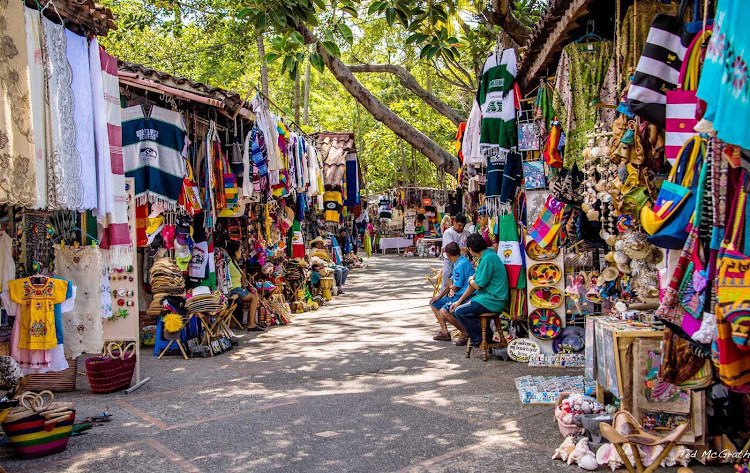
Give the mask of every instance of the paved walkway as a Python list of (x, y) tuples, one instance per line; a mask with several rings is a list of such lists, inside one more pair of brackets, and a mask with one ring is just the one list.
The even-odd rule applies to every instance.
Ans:
[(184, 360), (175, 356), (157, 361), (144, 349), (142, 372), (153, 380), (133, 394), (92, 395), (84, 375), (79, 377), (79, 391), (58, 397), (76, 403), (79, 417), (94, 415), (108, 408), (115, 420), (71, 440), (65, 453), (25, 463), (13, 460), (7, 447), (0, 451), (0, 464), (9, 470), (39, 473), (144, 472), (175, 473), (294, 472), (406, 472), (477, 471), (510, 472), (583, 471), (550, 459), (561, 438), (553, 421), (552, 407), (520, 405), (512, 378), (526, 374), (551, 375), (563, 373), (558, 369), (531, 368), (513, 362), (466, 360), (463, 348), (431, 340), (438, 327), (426, 303), (431, 293), (423, 275), (440, 266), (438, 260), (408, 259), (398, 256), (378, 256), (369, 260), (369, 269), (352, 270), (347, 293), (320, 310), (294, 316), (294, 323), (245, 339), (237, 349), (213, 358)]

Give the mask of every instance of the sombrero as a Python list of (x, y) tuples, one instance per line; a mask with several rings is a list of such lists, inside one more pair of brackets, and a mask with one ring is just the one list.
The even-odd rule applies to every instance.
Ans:
[(556, 354), (562, 351), (579, 352), (583, 350), (585, 346), (585, 332), (584, 328), (577, 326), (569, 326), (564, 328), (558, 337), (553, 340), (553, 350)]

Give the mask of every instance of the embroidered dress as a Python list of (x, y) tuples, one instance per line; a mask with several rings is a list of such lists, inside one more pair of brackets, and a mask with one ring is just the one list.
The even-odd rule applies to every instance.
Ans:
[(45, 350), (53, 348), (57, 345), (54, 305), (65, 301), (68, 288), (68, 282), (63, 280), (48, 278), (42, 285), (34, 284), (30, 278), (9, 280), (10, 299), (20, 305), (19, 341), (18, 347), (22, 349), (37, 350)]
[(28, 62), (23, 4), (15, 0), (0, 0), (0, 202), (24, 206), (33, 206), (36, 202), (34, 135), (30, 109), (30, 92)]
[(68, 280), (78, 287), (73, 310), (63, 314), (62, 320), (63, 324), (65, 353), (66, 357), (74, 357), (84, 353), (99, 353), (103, 345), (102, 318), (104, 314), (102, 303), (102, 258), (100, 248), (84, 247), (74, 248), (55, 245), (55, 259), (57, 275)]
[(704, 118), (712, 122), (718, 137), (725, 142), (750, 149), (750, 135), (747, 131), (747, 123), (750, 123), (750, 72), (747, 67), (750, 56), (750, 30), (747, 26), (747, 3), (740, 0), (721, 0), (717, 7), (714, 29), (706, 51), (705, 61), (697, 93), (698, 97), (706, 102), (707, 106)]
[(582, 151), (586, 146), (589, 139), (587, 135), (593, 132), (599, 116), (599, 109), (590, 105), (593, 101), (600, 98), (601, 91), (609, 67), (613, 49), (611, 41), (602, 41), (595, 43), (571, 43), (564, 48), (558, 65), (553, 104), (554, 109), (558, 114), (566, 135), (564, 166), (570, 170), (576, 162), (581, 169), (583, 161)]
[(184, 159), (186, 158), (188, 141), (185, 124), (181, 115), (177, 112), (153, 106), (148, 117), (141, 106), (134, 106), (122, 110), (122, 138), (125, 176), (135, 178), (135, 196), (138, 206), (148, 202), (159, 203), (169, 210), (176, 210), (186, 172)]

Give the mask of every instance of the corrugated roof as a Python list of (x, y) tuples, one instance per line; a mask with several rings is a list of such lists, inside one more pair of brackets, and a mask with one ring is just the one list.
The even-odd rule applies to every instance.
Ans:
[[(140, 64), (119, 60), (118, 65), (119, 70), (135, 74), (141, 78), (149, 80), (177, 89), (187, 92), (199, 95), (222, 102), (225, 109), (233, 114), (242, 106), (246, 97), (242, 97), (238, 93), (185, 78), (176, 76), (168, 73), (150, 68)], [(252, 119), (252, 114), (246, 107), (242, 115)]]

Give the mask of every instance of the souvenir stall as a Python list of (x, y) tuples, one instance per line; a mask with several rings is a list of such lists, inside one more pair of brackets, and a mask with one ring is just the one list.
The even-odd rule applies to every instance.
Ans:
[(1, 414), (3, 430), (18, 457), (33, 458), (65, 450), (75, 417), (74, 404), (51, 404), (52, 393), (77, 389), (80, 356), (85, 355), (86, 374), (93, 393), (133, 390), (149, 380), (141, 379), (138, 328), (138, 305), (134, 292), (122, 289), (135, 278), (133, 186), (124, 177), (117, 62), (98, 45), (98, 38), (115, 27), (111, 10), (84, 0), (41, 2), (6, 2), (0, 6), (4, 52), (4, 85), (0, 98), (0, 269), (0, 300), (2, 304), (0, 352), (7, 373), (3, 383), (20, 397), (3, 401), (4, 410)]
[[(579, 353), (586, 375), (580, 381), (517, 379), (521, 398), (558, 404), (555, 415), (562, 434), (588, 435), (566, 439), (555, 455), (589, 470), (598, 466), (671, 465), (690, 462), (686, 449), (745, 450), (747, 424), (727, 406), (744, 406), (750, 376), (745, 312), (749, 296), (747, 218), (750, 159), (746, 112), (747, 69), (740, 55), (748, 40), (740, 28), (740, 3), (731, 0), (654, 2), (650, 0), (607, 2), (593, 0), (578, 2), (552, 2), (531, 37), (517, 68), (512, 50), (495, 51), (482, 76), (505, 86), (506, 91), (480, 89), (477, 99), (478, 117), (472, 113), (463, 139), (464, 170), (471, 182), (466, 164), (477, 158), (477, 175), (486, 167), (484, 204), (492, 215), (515, 215), (523, 238), (527, 293), (529, 338), (517, 353), (534, 360), (556, 351)], [(500, 151), (482, 142), (488, 116), (500, 132), (508, 127), (517, 133), (501, 133)], [(505, 185), (518, 170), (523, 179), (517, 197), (508, 210)], [(488, 107), (516, 92), (516, 114), (503, 114), (508, 107)], [(496, 166), (502, 166), (502, 183), (499, 192), (491, 187)], [(606, 409), (612, 426), (591, 422), (589, 416), (604, 416)], [(561, 391), (587, 392), (592, 397), (563, 398)], [(632, 431), (643, 435), (625, 447)], [(740, 461), (736, 471), (747, 471), (747, 460)], [(515, 92), (507, 83), (516, 80)]]
[[(135, 64), (120, 62), (120, 92), (128, 106), (122, 110), (125, 174), (134, 178), (137, 219), (138, 273), (142, 303), (148, 307), (141, 319), (145, 337), (149, 334), (154, 346), (154, 356), (163, 357), (168, 351), (181, 355), (216, 355), (231, 348), (238, 340), (231, 327), (262, 327), (290, 323), (291, 301), (297, 311), (313, 308), (312, 297), (305, 289), (308, 274), (302, 265), (305, 255), (306, 214), (313, 209), (315, 198), (322, 195), (322, 168), (313, 141), (270, 111), (271, 102), (255, 90), (244, 98), (232, 92), (176, 77)], [(257, 302), (231, 295), (249, 289), (257, 295)]]

